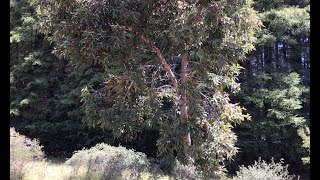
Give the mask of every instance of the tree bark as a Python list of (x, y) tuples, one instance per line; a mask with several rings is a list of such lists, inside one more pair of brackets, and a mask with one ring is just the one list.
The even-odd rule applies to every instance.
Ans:
[[(187, 98), (186, 93), (187, 71), (187, 67), (189, 59), (189, 55), (188, 52), (185, 52), (182, 58), (181, 65), (181, 82), (179, 102), (180, 110), (180, 115), (181, 123), (186, 125), (187, 128), (188, 126), (188, 115)], [(191, 142), (191, 138), (190, 131), (191, 130), (187, 129), (185, 134), (182, 137), (182, 141), (184, 153), (186, 157), (187, 163), (189, 165), (193, 164), (192, 163), (189, 148), (190, 150)]]
[[(177, 93), (177, 99), (179, 104), (180, 112), (180, 117), (181, 123), (187, 125), (188, 128), (188, 116), (187, 97), (186, 92), (187, 72), (187, 68), (189, 60), (189, 52), (185, 52), (182, 58), (181, 65), (181, 83), (179, 88), (178, 85), (178, 81), (171, 68), (158, 48), (151, 42), (150, 41), (148, 37), (141, 35), (140, 38), (144, 43), (148, 45), (151, 51), (157, 54), (158, 57), (161, 64), (166, 72), (168, 73), (169, 79)], [(188, 165), (192, 165), (192, 163), (190, 153), (191, 139), (190, 130), (188, 129), (187, 131), (181, 138), (184, 154), (186, 158), (187, 162)]]
[(142, 41), (148, 45), (152, 52), (156, 53), (159, 59), (159, 60), (163, 67), (166, 72), (168, 73), (169, 79), (171, 82), (175, 90), (178, 86), (178, 82), (177, 79), (169, 65), (160, 51), (154, 44), (155, 43), (150, 42), (149, 38), (142, 35), (141, 34), (140, 38)]

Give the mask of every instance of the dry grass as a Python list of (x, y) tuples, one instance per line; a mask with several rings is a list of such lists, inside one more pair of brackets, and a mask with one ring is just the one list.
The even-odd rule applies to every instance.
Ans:
[[(88, 170), (86, 167), (82, 166), (77, 169), (74, 169), (70, 166), (63, 164), (54, 163), (46, 161), (34, 161), (28, 163), (23, 167), (22, 172), (23, 176), (22, 177), (23, 180), (63, 180), (79, 179), (88, 180), (86, 179), (94, 180), (98, 180), (99, 178), (100, 177), (95, 177), (91, 174), (92, 175), (88, 175)], [(148, 180), (152, 179), (163, 180), (169, 180), (173, 179), (173, 178), (156, 173), (147, 172), (143, 172), (140, 176), (139, 180)], [(130, 177), (130, 171), (124, 171), (119, 179), (129, 179), (125, 177)]]
[(52, 180), (60, 180), (67, 179), (69, 178), (71, 173), (72, 173), (72, 168), (62, 164), (55, 164), (44, 161), (40, 162), (31, 162), (26, 165), (23, 169), (23, 179), (26, 180), (45, 180), (43, 179)]
[(89, 149), (77, 151), (68, 161), (64, 162), (60, 160), (56, 159), (53, 161), (46, 160), (42, 151), (42, 147), (37, 140), (32, 140), (18, 133), (12, 127), (10, 130), (10, 179), (15, 180), (88, 180), (111, 179), (132, 180), (139, 179), (143, 180), (154, 179), (167, 180), (174, 179), (163, 175), (160, 169), (150, 168), (150, 164), (145, 154), (126, 149), (122, 147), (113, 147), (106, 144), (99, 144)]

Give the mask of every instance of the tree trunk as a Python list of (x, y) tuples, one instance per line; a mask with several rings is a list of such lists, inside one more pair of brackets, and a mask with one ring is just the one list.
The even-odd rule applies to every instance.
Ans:
[[(158, 57), (160, 62), (164, 69), (168, 74), (170, 80), (172, 84), (174, 89), (176, 89), (177, 95), (177, 99), (179, 104), (180, 112), (180, 117), (181, 123), (186, 125), (187, 128), (188, 126), (188, 113), (187, 100), (186, 91), (187, 71), (187, 67), (189, 59), (189, 53), (185, 52), (182, 58), (181, 67), (181, 83), (179, 88), (177, 79), (172, 70), (170, 66), (158, 48), (150, 41), (148, 37), (141, 35), (140, 38), (144, 43), (148, 45), (151, 51), (157, 54)], [(185, 134), (181, 137), (183, 148), (184, 154), (186, 158), (187, 162), (188, 165), (192, 165), (191, 157), (190, 154), (189, 150), (191, 145), (191, 138), (190, 131), (191, 130), (187, 129)]]
[(140, 38), (143, 42), (147, 44), (152, 52), (156, 53), (159, 58), (159, 60), (165, 71), (168, 73), (169, 79), (171, 82), (175, 90), (178, 86), (178, 82), (177, 79), (169, 65), (160, 51), (152, 42), (150, 42), (149, 38), (142, 35)]
[(279, 43), (278, 40), (275, 44), (275, 55), (276, 67), (277, 71), (281, 69), (281, 61), (280, 63), (281, 60), (279, 58)]
[(187, 68), (189, 57), (189, 55), (187, 51), (183, 56), (182, 58), (181, 67), (181, 82), (180, 93), (178, 93), (179, 97), (180, 115), (180, 119), (182, 124), (185, 124), (188, 129), (187, 129), (185, 134), (182, 137), (182, 141), (184, 153), (186, 157), (187, 163), (188, 165), (192, 165), (191, 157), (190, 154), (189, 149), (191, 145), (191, 140), (190, 131), (188, 127), (188, 112), (187, 101), (186, 90), (187, 72)]
[(287, 59), (287, 47), (285, 43), (283, 43), (283, 51), (284, 61), (288, 60)]
[(261, 69), (261, 71), (264, 72), (264, 63), (265, 59), (264, 48), (263, 47), (259, 50), (261, 50), (261, 55), (260, 59), (261, 65), (260, 63)]

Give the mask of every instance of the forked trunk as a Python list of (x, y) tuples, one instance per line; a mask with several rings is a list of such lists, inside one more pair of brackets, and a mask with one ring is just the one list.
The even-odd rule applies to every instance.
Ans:
[[(187, 97), (186, 93), (187, 71), (187, 67), (189, 59), (189, 52), (185, 52), (182, 58), (181, 65), (181, 83), (179, 88), (177, 79), (169, 65), (164, 57), (160, 51), (155, 45), (155, 44), (150, 41), (148, 37), (141, 35), (140, 38), (144, 43), (148, 45), (151, 51), (157, 54), (159, 61), (164, 69), (168, 74), (170, 80), (172, 84), (174, 89), (176, 89), (177, 95), (177, 99), (179, 104), (180, 112), (180, 117), (181, 123), (187, 125), (186, 127), (188, 127), (188, 116)], [(191, 157), (190, 154), (191, 138), (190, 134), (190, 130), (188, 129), (185, 134), (181, 137), (184, 153), (188, 165), (192, 165)]]

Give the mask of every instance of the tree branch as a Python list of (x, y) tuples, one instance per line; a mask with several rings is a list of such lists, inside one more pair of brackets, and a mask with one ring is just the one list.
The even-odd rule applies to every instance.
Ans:
[(181, 84), (184, 85), (185, 85), (187, 78), (187, 68), (189, 60), (189, 52), (185, 52), (182, 58), (181, 67)]
[(168, 74), (170, 80), (174, 88), (177, 89), (178, 87), (178, 83), (177, 79), (169, 65), (160, 51), (154, 44), (155, 43), (150, 42), (149, 38), (144, 36), (145, 35), (141, 35), (140, 38), (142, 41), (148, 45), (152, 52), (156, 53), (158, 57), (160, 62), (162, 65), (164, 69)]
[[(182, 123), (184, 124), (188, 124), (188, 116), (187, 97), (186, 92), (187, 72), (187, 67), (189, 59), (189, 53), (187, 50), (183, 55), (181, 63), (181, 85), (178, 95), (180, 96), (179, 100), (180, 106), (180, 118)], [(190, 151), (189, 151), (191, 144), (191, 140), (190, 129), (189, 131), (188, 129), (186, 134), (182, 136), (182, 143), (184, 151), (184, 153), (187, 159), (187, 163), (190, 165), (192, 162), (191, 163)]]

